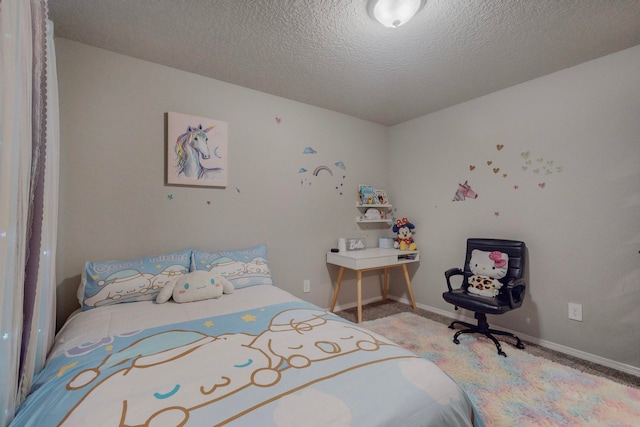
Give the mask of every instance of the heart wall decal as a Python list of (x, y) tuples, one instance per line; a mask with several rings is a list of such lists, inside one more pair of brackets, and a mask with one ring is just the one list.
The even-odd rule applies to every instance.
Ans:
[(504, 145), (503, 144), (500, 144), (496, 145), (497, 150), (499, 151), (503, 149), (504, 147)]
[(476, 168), (475, 165), (470, 165), (469, 167), (470, 171), (476, 170), (474, 169)]

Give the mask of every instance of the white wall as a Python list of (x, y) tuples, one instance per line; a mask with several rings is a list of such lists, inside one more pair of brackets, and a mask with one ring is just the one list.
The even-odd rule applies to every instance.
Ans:
[[(58, 322), (62, 321), (78, 305), (74, 296), (85, 261), (123, 259), (173, 251), (191, 247), (207, 250), (235, 249), (266, 243), (274, 279), (277, 285), (320, 306), (328, 307), (337, 270), (325, 265), (325, 251), (335, 246), (338, 236), (367, 237), (370, 245), (377, 241), (378, 230), (362, 231), (355, 224), (357, 186), (363, 182), (385, 188), (387, 181), (387, 155), (388, 128), (344, 115), (61, 39), (57, 39), (61, 129), (60, 223), (58, 249)], [(227, 121), (229, 126), (229, 186), (225, 189), (170, 187), (164, 185), (165, 114), (170, 111)], [(353, 277), (348, 277), (338, 303), (350, 303), (354, 301)], [(333, 177), (325, 171), (313, 177), (312, 172), (320, 164), (332, 168)], [(311, 293), (302, 293), (303, 279), (311, 279)], [(316, 150), (317, 154), (302, 154), (307, 145)], [(379, 295), (375, 285), (364, 295)], [(341, 170), (333, 164), (343, 161), (347, 169)]]
[[(493, 326), (500, 326), (631, 366), (640, 367), (640, 158), (640, 46), (608, 56), (395, 126), (390, 131), (390, 191), (397, 196), (395, 201), (416, 225), (416, 239), (421, 250), (421, 262), (414, 279), (415, 296), (423, 304), (442, 310), (454, 311), (440, 296), (446, 285), (443, 273), (449, 267), (462, 267), (466, 239), (470, 237), (512, 238), (525, 241), (529, 249), (528, 268), (529, 289), (523, 309), (488, 319)], [(467, 180), (480, 196), (476, 200), (451, 201), (458, 184)], [(584, 322), (577, 322), (567, 319), (568, 302), (582, 303)], [(528, 152), (531, 165), (522, 155)]]

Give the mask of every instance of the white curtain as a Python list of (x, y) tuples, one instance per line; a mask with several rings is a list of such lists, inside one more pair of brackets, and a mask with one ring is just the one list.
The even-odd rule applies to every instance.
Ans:
[(26, 1), (2, 1), (0, 12), (0, 33), (3, 41), (0, 48), (2, 93), (0, 106), (0, 296), (1, 309), (0, 328), (0, 359), (3, 367), (0, 371), (0, 402), (2, 410), (2, 426), (12, 418), (17, 401), (18, 376), (22, 331), (23, 284), (25, 273), (25, 264), (31, 148), (31, 29), (30, 6)]
[(23, 332), (23, 349), (19, 401), (23, 400), (29, 392), (33, 378), (42, 369), (55, 334), (56, 279), (55, 260), (57, 234), (59, 179), (59, 133), (57, 75), (55, 65), (55, 52), (53, 40), (53, 22), (46, 21), (46, 83), (45, 87), (46, 99), (46, 117), (44, 153), (41, 188), (36, 193), (36, 205), (34, 219), (31, 225), (32, 231), (30, 247), (32, 252), (29, 259), (35, 255), (32, 241), (39, 240), (39, 253), (35, 258), (33, 279), (30, 285), (34, 294), (30, 322), (22, 322), (26, 326), (30, 324), (30, 328)]
[(0, 410), (0, 426), (6, 426), (13, 417), (16, 408), (30, 388), (33, 377), (41, 368), (53, 337), (55, 313), (55, 252), (57, 227), (58, 169), (58, 121), (57, 80), (55, 76), (55, 58), (51, 34), (46, 38), (46, 0), (0, 0), (0, 252)]

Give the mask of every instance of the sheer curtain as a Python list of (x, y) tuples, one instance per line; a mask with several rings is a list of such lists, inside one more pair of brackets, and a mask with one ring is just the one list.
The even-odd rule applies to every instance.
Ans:
[(33, 377), (41, 368), (53, 338), (55, 319), (55, 252), (57, 229), (58, 179), (58, 157), (59, 149), (57, 84), (52, 29), (47, 22), (47, 0), (2, 0), (0, 4), (0, 140), (0, 403), (1, 407), (0, 427), (7, 425), (12, 418), (15, 410), (30, 388)]

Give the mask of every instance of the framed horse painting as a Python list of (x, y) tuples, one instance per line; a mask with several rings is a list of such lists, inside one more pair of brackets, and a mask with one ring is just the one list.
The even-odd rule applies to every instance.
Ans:
[(201, 117), (172, 112), (167, 112), (166, 172), (166, 185), (175, 185), (215, 187), (226, 187), (228, 183), (228, 129), (227, 122)]

